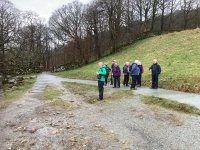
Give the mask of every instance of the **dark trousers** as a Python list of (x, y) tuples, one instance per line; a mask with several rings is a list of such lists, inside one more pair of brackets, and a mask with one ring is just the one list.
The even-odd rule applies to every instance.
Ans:
[(114, 86), (115, 88), (117, 84), (119, 88), (120, 86), (120, 77), (118, 76), (113, 76), (114, 78)]
[(139, 75), (132, 75), (132, 81), (131, 88), (135, 88), (138, 76)]
[(110, 85), (113, 85), (113, 75), (111, 75), (110, 82), (111, 82)]
[(124, 75), (124, 80), (123, 84), (124, 86), (128, 86), (129, 79), (129, 75)]
[(141, 86), (141, 84), (142, 74), (139, 74), (137, 80), (137, 85)]
[(98, 81), (98, 85), (99, 95), (99, 99), (102, 100), (103, 100), (103, 96), (104, 88), (104, 82), (102, 81)]
[(158, 88), (158, 76), (160, 75), (156, 74), (152, 74), (152, 88)]

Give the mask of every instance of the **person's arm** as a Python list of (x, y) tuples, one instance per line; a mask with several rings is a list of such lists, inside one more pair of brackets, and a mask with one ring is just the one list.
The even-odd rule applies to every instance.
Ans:
[(160, 75), (161, 72), (161, 68), (159, 64), (158, 66), (158, 72)]
[(99, 71), (99, 75), (106, 75), (107, 73), (106, 72), (106, 68), (101, 68)]
[(129, 67), (126, 67), (126, 73), (129, 73)]
[(111, 75), (113, 75), (113, 65), (111, 65)]
[(109, 71), (110, 72), (111, 72), (111, 68), (108, 67)]
[(127, 72), (130, 73), (131, 69), (130, 71), (130, 67), (127, 67)]
[(136, 66), (137, 65), (134, 65), (136, 64), (132, 65), (132, 67), (130, 71), (131, 76), (134, 71)]
[(131, 72), (135, 71), (136, 67), (136, 64), (134, 64), (133, 66), (132, 64), (132, 68)]
[(153, 66), (152, 64), (149, 68), (149, 70), (152, 70), (152, 66)]
[(144, 69), (143, 64), (141, 67), (142, 67), (141, 71), (142, 69), (142, 75), (144, 73)]
[(123, 73), (125, 73), (125, 65), (123, 68)]

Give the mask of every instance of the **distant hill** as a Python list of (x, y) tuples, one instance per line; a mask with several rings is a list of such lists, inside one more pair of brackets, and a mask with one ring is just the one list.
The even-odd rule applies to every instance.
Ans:
[[(110, 66), (113, 59), (116, 59), (122, 69), (124, 63), (128, 60), (131, 64), (136, 58), (141, 61), (145, 68), (145, 72), (143, 76), (143, 85), (149, 86), (151, 79), (151, 75), (148, 69), (152, 62), (152, 58), (157, 58), (162, 68), (162, 73), (160, 77), (160, 87), (168, 89), (172, 89), (177, 90), (189, 92), (200, 92), (200, 29), (188, 30), (161, 35), (142, 40), (134, 44), (124, 48), (123, 50), (117, 53), (103, 58), (98, 61), (107, 62)], [(71, 78), (88, 79), (95, 80), (97, 67), (97, 62), (93, 63), (78, 69), (56, 73), (56, 75)], [(120, 78), (123, 80), (123, 77)]]

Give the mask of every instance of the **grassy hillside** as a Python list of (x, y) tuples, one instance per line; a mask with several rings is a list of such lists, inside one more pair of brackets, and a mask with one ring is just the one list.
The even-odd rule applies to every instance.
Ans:
[[(177, 90), (191, 92), (200, 92), (200, 29), (195, 29), (193, 30), (188, 30), (180, 32), (176, 32), (154, 37), (149, 38), (138, 42), (134, 44), (124, 48), (122, 51), (115, 54), (101, 59), (100, 61), (108, 63), (110, 67), (111, 60), (116, 59), (122, 68), (124, 63), (128, 61), (132, 63), (136, 58), (141, 61), (145, 68), (145, 72), (143, 76), (143, 85), (150, 86), (151, 75), (148, 69), (152, 62), (152, 58), (157, 58), (162, 68), (162, 73), (160, 77), (160, 87), (164, 88)], [(72, 78), (89, 79), (93, 80), (96, 78), (97, 62), (93, 63), (78, 69), (62, 72), (57, 73), (55, 74), (64, 77)]]

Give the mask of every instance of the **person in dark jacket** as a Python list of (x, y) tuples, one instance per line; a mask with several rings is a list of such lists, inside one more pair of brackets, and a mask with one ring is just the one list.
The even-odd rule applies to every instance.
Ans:
[(116, 63), (115, 63), (113, 68), (112, 71), (113, 76), (114, 80), (114, 87), (115, 89), (118, 85), (118, 88), (120, 88), (120, 81), (121, 71), (119, 65)]
[(154, 58), (153, 63), (149, 69), (150, 71), (151, 69), (152, 75), (152, 84), (151, 88), (156, 89), (158, 88), (158, 78), (161, 72), (161, 68), (157, 61), (157, 59), (155, 59)]
[(129, 62), (126, 62), (123, 68), (124, 79), (123, 84), (123, 85), (128, 87), (129, 77), (130, 73), (129, 68)]
[(137, 86), (141, 87), (142, 74), (144, 73), (144, 68), (140, 61), (138, 62), (138, 66), (140, 70), (140, 72), (138, 76), (137, 82)]
[(131, 72), (130, 73), (132, 77), (132, 83), (130, 89), (133, 90), (131, 89), (136, 90), (136, 83), (138, 76), (140, 72), (140, 70), (138, 66), (138, 60), (135, 60), (135, 61), (130, 68), (131, 68)]
[(112, 71), (116, 62), (116, 60), (114, 60), (112, 61), (111, 70), (111, 76), (110, 80), (111, 84), (109, 85), (113, 85), (113, 76)]
[(109, 74), (111, 70), (112, 69), (108, 67), (107, 63), (103, 64), (106, 66), (106, 71), (105, 82), (105, 86), (107, 86)]

